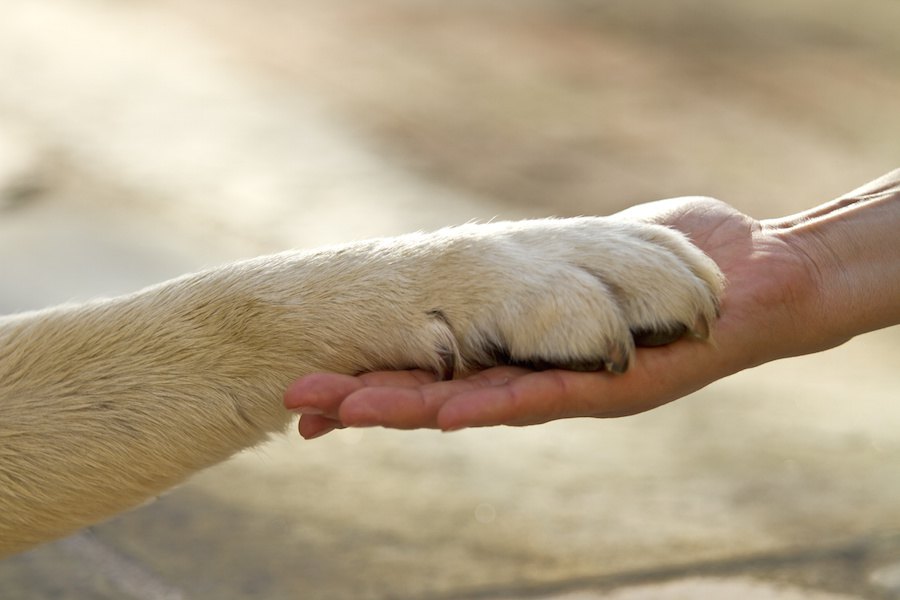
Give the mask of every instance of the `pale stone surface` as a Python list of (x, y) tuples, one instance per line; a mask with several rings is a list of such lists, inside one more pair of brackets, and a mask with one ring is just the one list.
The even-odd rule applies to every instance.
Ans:
[(0, 210), (13, 208), (41, 191), (41, 152), (30, 138), (11, 123), (0, 120)]
[(579, 592), (568, 594), (549, 596), (540, 600), (698, 600), (705, 599), (738, 600), (861, 600), (859, 597), (818, 592), (813, 590), (781, 585), (777, 585), (745, 578), (696, 578), (664, 583), (625, 588), (608, 593)]
[(890, 592), (900, 594), (900, 562), (896, 562), (891, 564), (882, 565), (873, 570), (870, 576), (871, 581), (879, 587)]
[(188, 221), (191, 227), (248, 237), (262, 244), (310, 246), (497, 216), (489, 204), (408, 176), (366, 149), (359, 137), (335, 123), (316, 101), (275, 82), (234, 67), (228, 50), (195, 34), (190, 26), (149, 7), (120, 6), (88, 0), (67, 4), (37, 0), (5, 6), (0, 28), (0, 74), (15, 85), (0, 85), (0, 105), (16, 106), (16, 117), (49, 138), (96, 176), (109, 178), (153, 201), (152, 210), (174, 221)]

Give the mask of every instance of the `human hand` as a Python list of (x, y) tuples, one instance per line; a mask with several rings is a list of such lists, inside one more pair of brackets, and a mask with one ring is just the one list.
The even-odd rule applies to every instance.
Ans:
[(781, 222), (759, 222), (714, 199), (692, 197), (653, 202), (626, 210), (621, 216), (663, 224), (682, 231), (717, 263), (729, 281), (711, 342), (685, 338), (666, 346), (638, 349), (631, 367), (625, 374), (552, 370), (537, 372), (515, 367), (494, 367), (457, 380), (438, 381), (436, 375), (422, 371), (375, 372), (354, 376), (323, 373), (310, 375), (296, 381), (285, 393), (285, 407), (302, 413), (299, 428), (302, 437), (312, 439), (339, 427), (378, 425), (402, 429), (423, 428), (458, 429), (475, 426), (535, 424), (561, 418), (584, 416), (615, 417), (646, 411), (681, 397), (734, 372), (776, 358), (818, 350), (828, 343), (815, 335), (812, 291), (816, 285), (808, 257), (782, 231)]

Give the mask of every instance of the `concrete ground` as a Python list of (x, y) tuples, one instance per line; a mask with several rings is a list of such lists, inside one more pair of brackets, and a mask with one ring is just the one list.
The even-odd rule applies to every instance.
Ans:
[[(408, 0), (268, 2), (132, 2), (21, 0), (0, 6), (0, 282), (0, 313), (131, 290), (209, 264), (288, 246), (306, 246), (487, 218), (610, 212), (632, 202), (685, 193), (716, 194), (756, 216), (782, 215), (830, 198), (897, 166), (900, 44), (891, 33), (899, 9), (887, 0), (854, 3), (790, 2), (642, 4)], [(288, 435), (201, 474), (156, 502), (71, 537), (0, 562), (0, 599), (359, 599), (610, 600), (724, 598), (756, 600), (900, 599), (900, 328), (864, 335), (828, 353), (774, 363), (728, 378), (682, 401), (634, 418), (456, 432), (340, 431), (310, 443)]]

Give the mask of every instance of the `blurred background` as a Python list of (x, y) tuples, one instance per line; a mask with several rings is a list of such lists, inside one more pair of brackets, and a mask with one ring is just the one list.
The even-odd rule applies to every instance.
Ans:
[[(255, 254), (484, 219), (609, 213), (639, 202), (691, 193), (716, 196), (759, 218), (789, 214), (830, 199), (897, 167), (900, 150), (900, 4), (889, 0), (677, 1), (523, 0), (257, 0), (131, 0), (5, 0), (0, 12), (0, 313), (131, 290), (197, 268)], [(0, 562), (0, 595), (4, 600), (42, 598), (568, 599), (703, 598), (900, 598), (900, 332), (896, 327), (857, 338), (829, 353), (775, 363), (731, 377), (679, 402), (644, 415), (613, 421), (569, 421), (521, 430), (501, 428), (457, 433), (342, 431), (308, 444), (291, 434), (202, 474), (157, 502), (55, 544)]]

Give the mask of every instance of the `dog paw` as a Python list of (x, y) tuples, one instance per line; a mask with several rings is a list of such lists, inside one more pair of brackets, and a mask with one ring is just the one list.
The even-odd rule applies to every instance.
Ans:
[(427, 287), (437, 291), (427, 312), (434, 325), (446, 328), (451, 335), (441, 336), (440, 360), (446, 375), (501, 364), (546, 368), (624, 372), (632, 361), (635, 347), (667, 344), (687, 335), (706, 340), (717, 315), (725, 280), (715, 263), (677, 231), (658, 225), (607, 218), (588, 217), (474, 225), (440, 232), (433, 242), (443, 249), (427, 277)]

